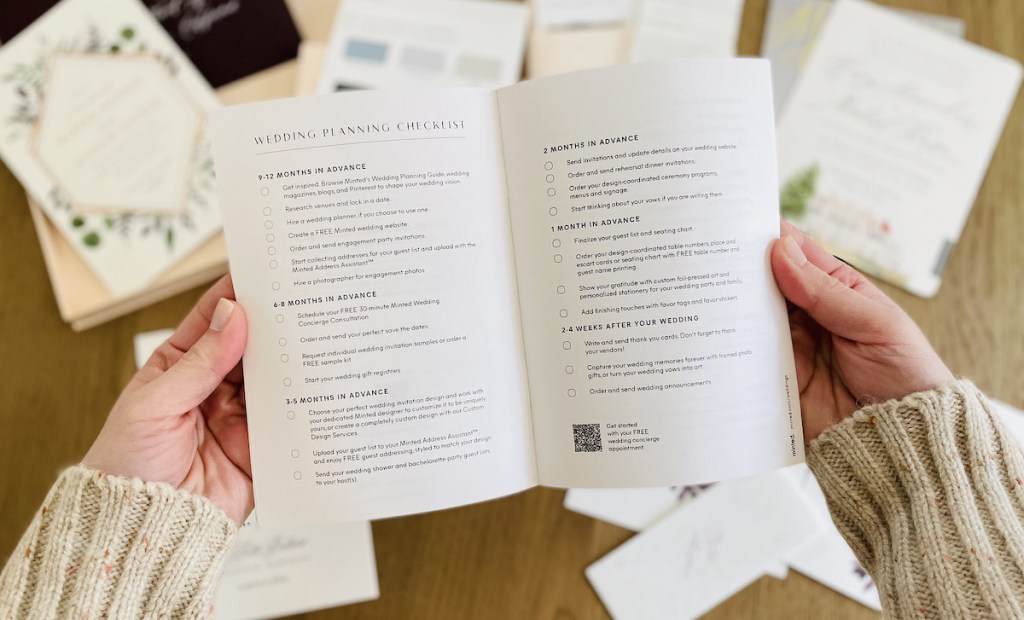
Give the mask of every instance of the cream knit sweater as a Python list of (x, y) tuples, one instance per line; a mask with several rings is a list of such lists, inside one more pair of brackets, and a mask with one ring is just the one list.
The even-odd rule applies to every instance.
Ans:
[(0, 619), (21, 618), (71, 618), (78, 620), (137, 618), (201, 618), (210, 616), (212, 595), (230, 542), (238, 529), (226, 514), (204, 498), (173, 489), (169, 485), (109, 476), (78, 465), (65, 471), (57, 481), (0, 575)]
[[(1021, 618), (1024, 610), (1024, 453), (994, 416), (983, 396), (968, 382), (962, 381), (898, 400), (866, 407), (810, 443), (807, 462), (821, 483), (837, 526), (876, 581), (886, 616), (897, 618)], [(76, 466), (62, 474), (0, 576), (0, 618), (194, 618), (209, 615), (213, 590), (227, 547), (236, 530), (227, 516), (207, 501), (161, 485), (111, 477)]]

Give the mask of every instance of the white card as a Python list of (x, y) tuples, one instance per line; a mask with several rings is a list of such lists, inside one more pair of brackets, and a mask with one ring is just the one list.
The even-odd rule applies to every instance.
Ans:
[(380, 88), (418, 85), (500, 87), (517, 83), (521, 74), (529, 13), (526, 4), (488, 0), (345, 0), (337, 14), (317, 90), (320, 94), (353, 88)]
[(146, 8), (136, 0), (65, 0), (0, 49), (0, 155), (31, 196), (111, 293), (118, 297), (137, 292), (221, 229), (206, 127), (206, 111), (218, 105), (211, 89)]
[[(371, 527), (369, 522), (352, 522), (315, 526), (289, 527), (269, 527), (257, 525), (251, 515), (236, 537), (215, 593), (215, 616), (217, 620), (251, 620), (276, 617), (379, 598), (379, 591)], [(136, 368), (141, 367), (157, 348), (174, 332), (173, 328), (135, 334), (134, 345)]]
[(634, 531), (641, 531), (669, 513), (681, 503), (698, 496), (712, 485), (693, 485), (680, 487), (629, 488), (597, 489), (569, 489), (565, 495), (564, 508)]
[(139, 333), (134, 336), (134, 353), (135, 365), (137, 369), (142, 367), (157, 348), (173, 334), (173, 329), (168, 328), (154, 331)]
[(545, 29), (583, 27), (627, 22), (633, 17), (634, 0), (533, 0), (535, 26)]
[[(761, 55), (771, 61), (773, 90), (776, 114), (780, 114), (802, 68), (811, 52), (815, 40), (833, 4), (833, 0), (771, 0), (765, 21)], [(907, 17), (917, 22), (952, 36), (963, 38), (966, 26), (962, 19), (940, 15), (907, 10), (899, 10)]]
[(216, 590), (214, 608), (216, 620), (251, 620), (276, 617), (375, 599), (379, 593), (370, 522), (354, 522), (316, 526), (274, 528), (246, 523), (235, 540)]
[(633, 42), (629, 58), (633, 61), (651, 61), (691, 57), (736, 57), (740, 23), (743, 7), (743, 0), (640, 0), (634, 29)]
[(589, 567), (585, 573), (610, 614), (616, 618), (691, 618), (699, 616), (761, 576), (765, 568), (784, 558), (820, 531), (820, 520), (787, 473), (782, 470), (769, 474), (741, 479), (715, 485), (693, 501), (686, 504)]
[(834, 253), (863, 270), (926, 298), (937, 293), (945, 264), (960, 234), (1021, 81), (1021, 64), (983, 48), (943, 35), (893, 12), (861, 0), (840, 0), (833, 8), (779, 123), (778, 138), (782, 214), (827, 246)]

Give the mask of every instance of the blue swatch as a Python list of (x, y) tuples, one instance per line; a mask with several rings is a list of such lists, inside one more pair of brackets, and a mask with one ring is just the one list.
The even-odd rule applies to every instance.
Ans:
[(350, 59), (373, 62), (378, 62), (383, 63), (387, 57), (388, 48), (387, 44), (370, 41), (355, 39), (350, 39), (346, 45), (345, 54)]

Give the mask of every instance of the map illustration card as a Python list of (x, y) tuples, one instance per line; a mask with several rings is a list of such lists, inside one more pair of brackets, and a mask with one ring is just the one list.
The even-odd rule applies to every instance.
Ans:
[(933, 297), (940, 285), (943, 271), (966, 221), (1022, 79), (1020, 63), (973, 44), (943, 34), (889, 10), (861, 0), (840, 0), (833, 8), (778, 124), (779, 165), (782, 213), (848, 263), (922, 297)]
[(134, 0), (65, 0), (0, 50), (0, 155), (34, 200), (112, 294), (121, 295), (140, 290), (210, 238), (221, 227), (207, 129), (207, 111), (219, 105), (207, 83), (143, 5)]

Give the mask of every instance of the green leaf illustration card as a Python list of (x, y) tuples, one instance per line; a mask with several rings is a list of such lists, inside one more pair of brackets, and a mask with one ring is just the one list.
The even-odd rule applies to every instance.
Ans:
[(220, 230), (221, 224), (206, 129), (208, 110), (218, 105), (210, 87), (155, 19), (138, 0), (64, 0), (0, 50), (0, 156), (110, 292), (121, 296), (141, 289)]

